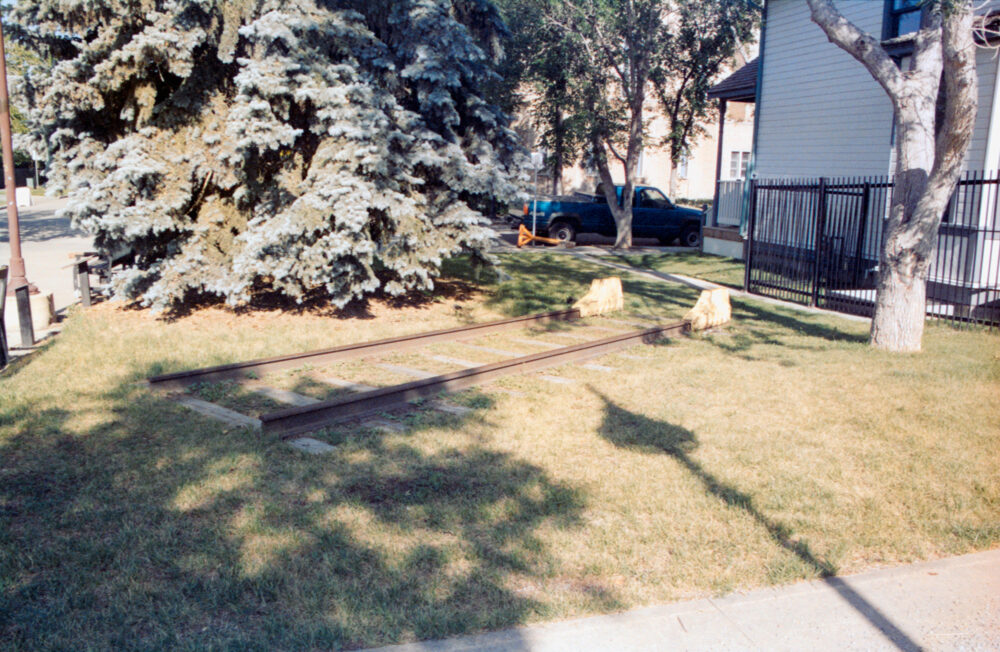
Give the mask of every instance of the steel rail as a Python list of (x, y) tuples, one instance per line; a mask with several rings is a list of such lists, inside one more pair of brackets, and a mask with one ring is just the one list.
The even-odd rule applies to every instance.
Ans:
[(638, 342), (651, 343), (666, 336), (687, 333), (691, 327), (684, 321), (652, 327), (633, 332), (519, 357), (392, 386), (372, 390), (306, 406), (293, 407), (261, 415), (260, 419), (264, 433), (279, 435), (284, 439), (342, 421), (397, 408), (413, 400), (431, 397), (443, 392), (460, 390), (501, 377), (588, 359), (612, 351), (628, 347)]
[(272, 357), (148, 377), (149, 386), (156, 388), (183, 388), (196, 383), (249, 378), (258, 373), (300, 366), (313, 363), (323, 363), (414, 348), (441, 341), (451, 341), (474, 337), (486, 333), (522, 327), (532, 324), (559, 321), (572, 321), (581, 318), (578, 308), (530, 315), (472, 325), (366, 342), (356, 343), (320, 350)]

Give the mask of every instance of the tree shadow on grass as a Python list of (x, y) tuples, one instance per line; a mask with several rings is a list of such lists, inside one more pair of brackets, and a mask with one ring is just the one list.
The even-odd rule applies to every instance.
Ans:
[[(823, 316), (796, 312), (791, 309), (779, 306), (770, 306), (751, 300), (737, 299), (732, 302), (732, 324), (722, 328), (723, 336), (706, 338), (710, 343), (728, 353), (737, 355), (742, 359), (753, 361), (761, 358), (749, 352), (759, 345), (777, 346), (787, 350), (808, 351), (824, 351), (843, 346), (864, 345), (867, 341), (867, 334), (860, 333), (845, 321), (843, 327), (822, 323)], [(796, 338), (808, 338), (803, 341), (795, 341)]]
[(768, 516), (756, 506), (752, 497), (714, 475), (691, 456), (698, 446), (697, 436), (689, 430), (677, 425), (655, 420), (622, 408), (592, 388), (590, 389), (604, 401), (604, 417), (599, 430), (600, 435), (616, 446), (645, 454), (665, 454), (674, 459), (703, 485), (705, 492), (732, 508), (739, 510), (751, 517), (765, 530), (774, 542), (807, 564), (850, 605), (883, 633), (894, 645), (903, 650), (918, 650), (921, 648), (874, 606), (841, 579), (835, 577), (837, 570), (833, 564), (812, 552), (806, 542), (796, 539), (788, 526)]
[[(548, 605), (517, 590), (519, 582), (544, 581), (553, 561), (538, 529), (573, 530), (585, 503), (579, 489), (550, 477), (542, 468), (470, 438), (456, 447), (434, 446), (419, 438), (419, 420), (406, 435), (376, 435), (364, 430), (347, 434), (332, 455), (310, 456), (246, 430), (229, 430), (127, 382), (105, 392), (82, 390), (64, 410), (32, 406), (24, 399), (0, 412), (0, 637), (10, 649), (338, 649), (442, 637), (515, 625), (546, 614)], [(610, 591), (583, 593), (602, 610), (617, 606)]]

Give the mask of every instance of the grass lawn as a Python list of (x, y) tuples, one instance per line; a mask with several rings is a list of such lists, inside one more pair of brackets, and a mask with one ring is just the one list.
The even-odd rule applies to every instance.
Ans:
[[(1000, 335), (928, 324), (921, 355), (895, 356), (868, 349), (865, 324), (736, 299), (733, 324), (716, 332), (605, 356), (594, 362), (616, 369), (611, 374), (572, 365), (549, 372), (577, 382), (555, 386), (532, 375), (509, 378), (459, 397), (476, 411), (464, 417), (426, 411), (400, 416), (404, 433), (341, 426), (315, 435), (338, 445), (336, 454), (313, 457), (244, 430), (227, 430), (135, 384), (150, 374), (419, 331), (560, 307), (608, 270), (568, 256), (530, 253), (503, 258), (504, 284), (453, 282), (442, 299), (396, 308), (378, 303), (348, 318), (321, 312), (236, 314), (210, 308), (170, 322), (107, 304), (73, 312), (62, 334), (39, 354), (0, 373), (0, 638), (5, 649), (315, 649), (355, 647), (440, 637), (764, 586), (996, 547), (1000, 541)], [(676, 319), (697, 299), (687, 287), (625, 279), (630, 312)], [(658, 269), (696, 275), (721, 263), (686, 254), (657, 261)]]
[(685, 252), (673, 254), (651, 254), (616, 256), (621, 261), (639, 268), (691, 276), (738, 289), (743, 289), (745, 264), (741, 260), (700, 254), (700, 252)]

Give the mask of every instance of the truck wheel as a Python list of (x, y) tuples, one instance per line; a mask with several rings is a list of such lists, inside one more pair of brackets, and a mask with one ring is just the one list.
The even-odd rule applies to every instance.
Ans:
[(685, 227), (680, 238), (681, 246), (692, 247), (699, 247), (701, 244), (701, 230), (699, 225), (692, 225)]
[(566, 222), (555, 222), (548, 228), (549, 237), (565, 242), (574, 241), (576, 236), (575, 228), (570, 224)]

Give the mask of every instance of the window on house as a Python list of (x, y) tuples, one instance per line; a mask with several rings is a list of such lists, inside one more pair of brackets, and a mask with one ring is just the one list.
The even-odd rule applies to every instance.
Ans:
[(732, 151), (730, 159), (730, 179), (741, 179), (746, 178), (750, 157), (750, 152), (746, 152)]
[(887, 4), (886, 17), (887, 21), (885, 37), (890, 39), (918, 31), (920, 27), (922, 10), (925, 0), (886, 0)]

